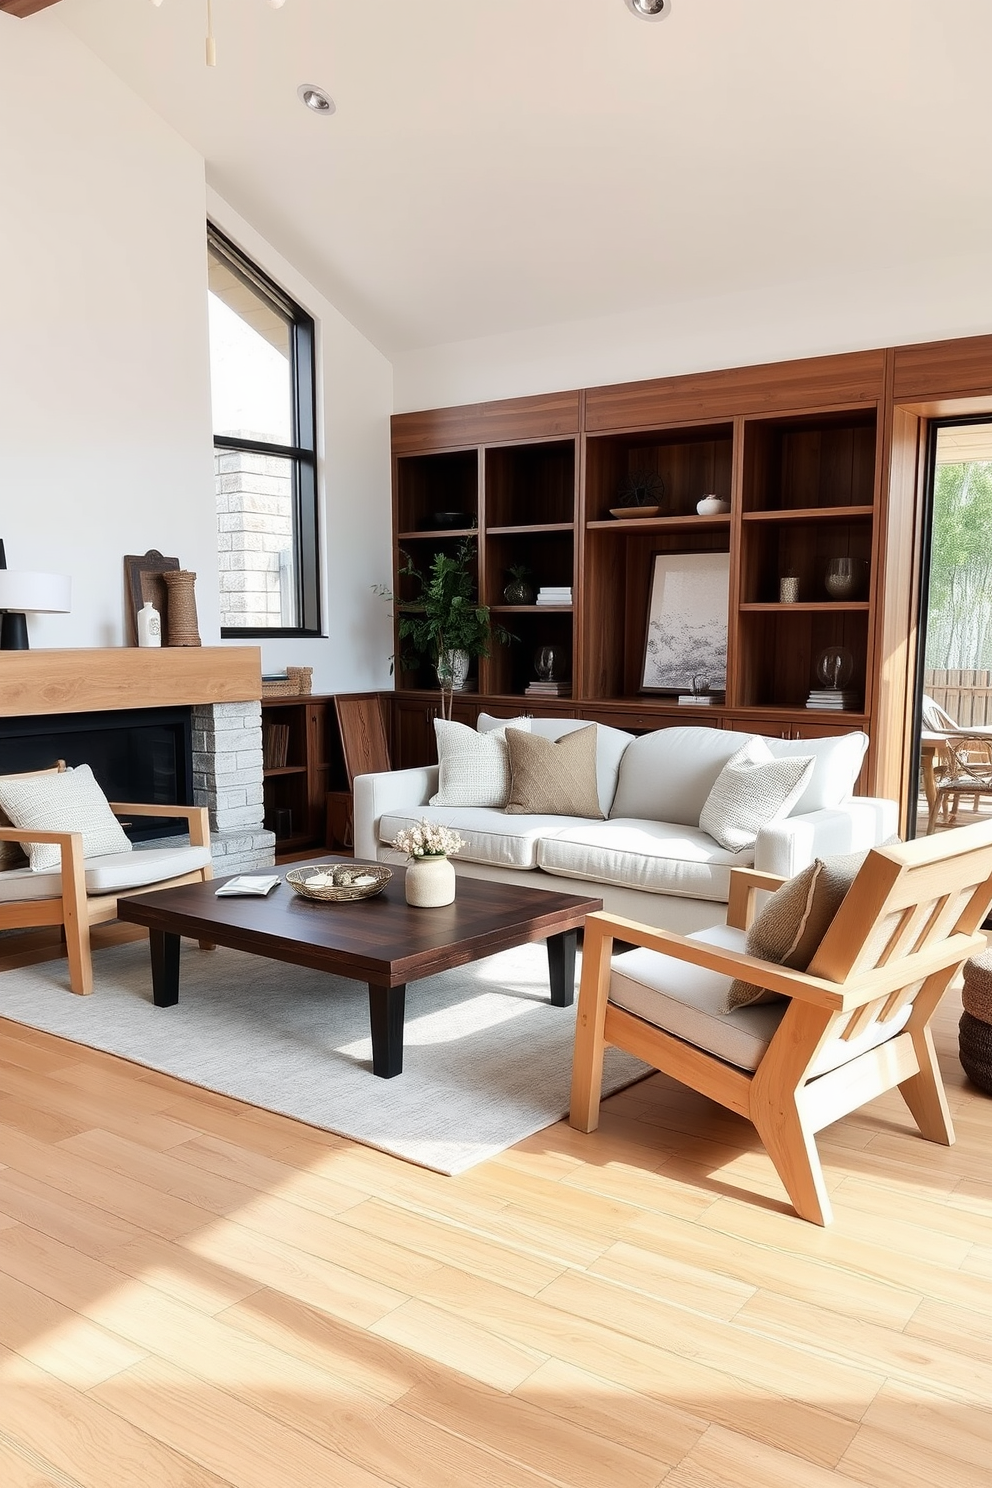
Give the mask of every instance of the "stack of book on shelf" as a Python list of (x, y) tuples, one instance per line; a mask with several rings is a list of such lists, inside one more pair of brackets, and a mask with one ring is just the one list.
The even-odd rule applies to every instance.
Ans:
[(807, 708), (819, 710), (851, 711), (856, 712), (860, 710), (860, 699), (858, 694), (852, 691), (836, 689), (812, 689), (809, 694), (806, 704)]
[(725, 704), (726, 695), (724, 690), (710, 691), (700, 694), (691, 693), (678, 695), (677, 701), (679, 705), (694, 706), (721, 706)]
[(267, 725), (263, 732), (263, 768), (267, 770), (284, 768), (287, 762), (290, 726), (272, 723)]
[(538, 591), (536, 600), (537, 606), (570, 606), (572, 602), (572, 586), (541, 586)]
[(562, 697), (571, 697), (571, 682), (534, 680), (525, 689), (525, 696)]

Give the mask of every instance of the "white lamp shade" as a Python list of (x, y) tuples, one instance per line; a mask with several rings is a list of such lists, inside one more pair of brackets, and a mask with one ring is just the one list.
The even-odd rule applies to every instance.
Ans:
[(66, 575), (0, 569), (0, 611), (22, 612), (69, 612), (71, 607), (71, 578)]

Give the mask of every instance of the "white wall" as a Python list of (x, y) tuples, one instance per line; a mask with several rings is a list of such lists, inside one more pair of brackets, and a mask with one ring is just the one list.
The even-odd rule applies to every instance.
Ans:
[[(123, 555), (156, 548), (195, 571), (200, 634), (206, 645), (220, 640), (206, 318), (205, 218), (207, 205), (203, 160), (62, 26), (0, 16), (0, 529), (10, 567), (65, 572), (74, 580), (71, 614), (28, 617), (32, 644), (40, 648), (124, 645)], [(385, 606), (370, 586), (389, 577), (388, 418), (391, 401), (390, 364), (212, 196), (211, 214), (317, 317), (324, 353), (323, 432), (327, 443), (325, 531), (329, 641), (264, 644), (263, 665), (272, 669), (293, 661), (313, 665), (315, 689), (331, 691), (388, 685), (389, 627)]]
[(288, 664), (314, 667), (314, 691), (343, 691), (390, 687), (389, 663), (392, 641), (388, 605), (373, 593), (373, 585), (391, 582), (389, 417), (392, 403), (392, 370), (388, 361), (266, 241), (215, 192), (207, 188), (207, 208), (210, 219), (315, 318), (318, 338), (318, 450), (321, 473), (323, 570), (322, 597), (326, 638), (321, 640), (275, 639), (263, 642), (263, 669), (275, 671)]
[[(780, 282), (749, 294), (692, 301), (633, 314), (540, 327), (527, 331), (401, 353), (394, 356), (395, 408), (398, 412), (826, 354), (992, 332), (992, 243), (982, 251), (893, 266), (883, 274), (848, 272), (828, 280)], [(650, 277), (650, 260), (634, 258), (631, 271)]]

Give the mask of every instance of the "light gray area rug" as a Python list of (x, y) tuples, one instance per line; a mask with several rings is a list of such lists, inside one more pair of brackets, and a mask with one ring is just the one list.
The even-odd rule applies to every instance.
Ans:
[[(148, 944), (136, 941), (99, 951), (95, 958), (95, 992), (84, 999), (68, 992), (64, 963), (55, 962), (0, 973), (0, 1015), (350, 1138), (448, 1175), (462, 1171), (562, 1118), (568, 1110), (575, 1011), (549, 1005), (547, 954), (544, 945), (527, 945), (410, 985), (407, 990), (403, 1074), (389, 1081), (372, 1076), (367, 990), (363, 984), (221, 948), (206, 953), (183, 941), (179, 1005), (161, 1010), (152, 1004)], [(608, 1050), (604, 1091), (612, 1093), (649, 1073), (647, 1066), (617, 1050)]]

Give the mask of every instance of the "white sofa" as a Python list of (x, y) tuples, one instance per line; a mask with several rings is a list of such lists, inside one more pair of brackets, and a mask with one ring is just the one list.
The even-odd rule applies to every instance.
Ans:
[[(729, 852), (698, 826), (700, 812), (721, 769), (752, 735), (716, 728), (677, 725), (640, 736), (597, 724), (597, 788), (605, 820), (560, 816), (512, 815), (493, 807), (434, 807), (427, 804), (438, 789), (438, 766), (359, 776), (354, 783), (355, 853), (359, 859), (403, 864), (405, 857), (390, 846), (398, 831), (426, 817), (456, 828), (467, 844), (454, 860), (459, 874), (569, 892), (569, 881), (577, 881), (602, 897), (608, 911), (685, 934), (714, 923), (714, 906), (727, 903), (731, 866), (747, 866), (789, 877), (823, 854), (867, 849), (891, 837), (898, 827), (896, 802), (851, 795), (868, 741), (863, 732), (801, 740), (764, 739), (773, 755), (813, 755), (815, 764), (810, 778), (791, 815), (761, 828), (753, 850)], [(529, 719), (530, 732), (552, 739), (588, 725), (585, 720)], [(481, 715), (480, 730), (507, 722)]]

